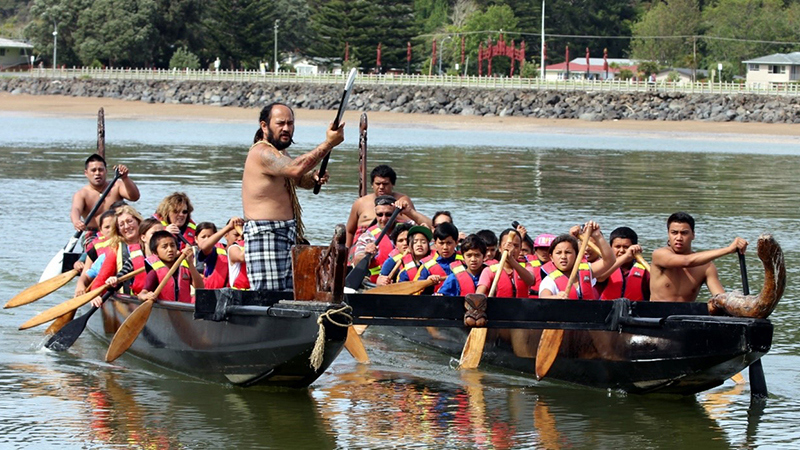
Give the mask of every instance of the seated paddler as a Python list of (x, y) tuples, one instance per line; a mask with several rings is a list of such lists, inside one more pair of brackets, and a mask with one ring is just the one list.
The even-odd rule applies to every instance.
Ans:
[[(396, 208), (408, 208), (408, 203), (404, 200), (395, 201), (393, 197), (386, 195), (376, 197), (374, 203), (374, 211), (377, 222), (360, 235), (352, 249), (352, 266), (356, 265), (368, 254), (372, 253), (373, 257), (368, 268), (370, 272), (370, 282), (377, 282), (382, 266), (395, 251), (395, 246), (390, 237), (394, 230), (395, 224), (388, 224), (390, 219)], [(385, 229), (385, 236), (377, 243), (377, 239)]]
[[(152, 270), (147, 274), (143, 288), (138, 296), (141, 301), (154, 300), (176, 301), (186, 303), (195, 303), (191, 288), (200, 289), (204, 287), (202, 275), (197, 271), (194, 260), (194, 248), (186, 247), (182, 251), (178, 250), (178, 242), (174, 235), (167, 230), (154, 232), (150, 240), (150, 249), (158, 258), (152, 264)], [(178, 259), (181, 251), (187, 256), (181, 263), (180, 268), (177, 269), (156, 298), (155, 293), (158, 286), (167, 276), (172, 266)]]
[(486, 244), (481, 238), (474, 234), (465, 237), (461, 242), (461, 253), (463, 257), (463, 263), (452, 268), (452, 272), (445, 280), (436, 293), (449, 296), (466, 296), (464, 295), (475, 293), (481, 274), (485, 267), (484, 263), (484, 259), (486, 251)]
[(623, 297), (634, 301), (645, 301), (650, 299), (650, 291), (649, 287), (650, 275), (645, 266), (636, 260), (637, 255), (641, 257), (642, 248), (638, 243), (638, 235), (632, 228), (622, 226), (613, 230), (609, 237), (612, 249), (615, 255), (616, 261), (605, 273), (599, 274), (597, 278), (601, 281), (600, 300), (612, 300)]
[(502, 232), (499, 239), (500, 243), (499, 250), (508, 253), (504, 267), (500, 268), (500, 261), (494, 261), (482, 271), (476, 293), (488, 295), (495, 277), (499, 277), (495, 297), (512, 298), (528, 298), (530, 289), (536, 281), (534, 275), (526, 268), (527, 264), (525, 258), (520, 256), (521, 238), (513, 229), (509, 228)]
[(456, 226), (449, 222), (442, 222), (433, 230), (433, 238), (435, 247), (435, 251), (430, 255), (421, 260), (421, 264), (415, 278), (417, 280), (434, 279), (434, 291), (438, 290), (447, 277), (452, 273), (454, 267), (458, 267), (462, 266), (463, 258), (461, 254), (456, 251), (458, 243), (459, 232)]

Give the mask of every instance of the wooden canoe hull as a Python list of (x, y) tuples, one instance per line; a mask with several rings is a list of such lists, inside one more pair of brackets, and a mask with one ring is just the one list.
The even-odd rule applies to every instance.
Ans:
[[(611, 301), (592, 301), (489, 298), (487, 310), (489, 319), (487, 336), (481, 364), (499, 366), (535, 376), (535, 360), (542, 328), (565, 329), (565, 334), (556, 359), (546, 378), (603, 389), (616, 389), (634, 393), (657, 392), (688, 395), (716, 387), (769, 352), (774, 328), (769, 320), (759, 319), (710, 316), (704, 303), (685, 304), (654, 302), (633, 302), (623, 299)], [(461, 297), (377, 296), (354, 294), (346, 297), (354, 309), (354, 324), (387, 325), (396, 333), (414, 342), (441, 350), (455, 357), (461, 354), (469, 329), (463, 326), (464, 301)]]
[[(198, 291), (198, 311), (194, 305), (175, 302), (160, 302), (156, 303), (144, 329), (127, 352), (145, 360), (201, 379), (244, 386), (263, 385), (294, 387), (306, 387), (318, 378), (341, 352), (346, 336), (346, 328), (335, 326), (324, 319), (326, 337), (322, 365), (315, 371), (308, 362), (319, 330), (317, 319), (323, 312), (343, 306), (328, 303), (291, 301), (292, 293), (263, 293), (257, 302), (240, 301), (229, 303), (217, 308), (217, 291)], [(120, 324), (141, 303), (135, 298), (117, 295), (105, 302), (101, 314), (95, 314), (87, 324), (91, 332), (106, 342), (110, 341)], [(209, 317), (209, 311), (218, 313), (218, 317)], [(229, 294), (236, 297), (236, 290)]]

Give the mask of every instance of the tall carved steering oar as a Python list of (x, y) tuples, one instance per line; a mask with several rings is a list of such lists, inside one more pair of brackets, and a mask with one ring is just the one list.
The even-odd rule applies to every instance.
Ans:
[[(751, 397), (762, 398), (769, 396), (762, 364), (761, 359), (758, 359), (749, 366), (749, 374), (751, 389)], [(742, 285), (743, 295), (748, 296), (750, 293), (746, 265), (745, 256), (740, 250), (738, 253), (740, 269), (742, 280)]]

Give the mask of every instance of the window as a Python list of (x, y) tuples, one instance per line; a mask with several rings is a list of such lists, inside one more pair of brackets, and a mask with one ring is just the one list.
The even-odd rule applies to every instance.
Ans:
[(754, 64), (750, 63), (752, 64), (748, 64), (748, 71), (753, 72), (759, 71), (760, 69), (760, 65), (758, 64)]
[(0, 56), (5, 56), (6, 54), (6, 49), (4, 48), (0, 48)]
[(773, 74), (785, 74), (786, 72), (786, 66), (780, 65), (771, 65), (770, 64), (768, 73)]

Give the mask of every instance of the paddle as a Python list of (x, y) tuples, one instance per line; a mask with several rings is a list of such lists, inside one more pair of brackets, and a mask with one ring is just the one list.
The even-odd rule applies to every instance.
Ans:
[(353, 357), (358, 363), (365, 364), (369, 364), (369, 359), (364, 345), (357, 331), (353, 326), (348, 326), (347, 337), (345, 341), (345, 348)]
[(649, 272), (651, 272), (651, 268), (650, 266), (640, 253), (636, 253), (634, 256), (637, 262), (643, 266)]
[(433, 280), (429, 279), (421, 280), (402, 282), (376, 287), (364, 292), (366, 294), (397, 295), (413, 295), (422, 291), (426, 288), (435, 284)]
[[(45, 347), (54, 351), (64, 351), (71, 347), (84, 330), (90, 317), (100, 308), (96, 306), (92, 306), (88, 312), (79, 317), (72, 320), (64, 326), (45, 343)], [(103, 302), (113, 295), (115, 291), (109, 290), (101, 296)]]
[[(481, 359), (487, 332), (487, 328), (483, 327), (473, 327), (470, 332), (463, 348), (458, 369), (474, 369), (478, 367)], [(498, 270), (494, 278), (487, 297), (494, 297), (497, 287), (508, 257), (508, 250), (504, 250), (501, 256)], [(508, 234), (510, 240), (514, 238), (515, 232), (511, 231)]]
[[(96, 297), (103, 294), (110, 286), (104, 285), (82, 295), (71, 299), (48, 309), (40, 313), (21, 325), (18, 329), (23, 330), (40, 325), (75, 310), (81, 306), (87, 303)], [(144, 268), (140, 268), (118, 278), (118, 284), (132, 278), (144, 271)]]
[(12, 308), (31, 303), (48, 295), (66, 284), (70, 281), (78, 274), (77, 270), (73, 269), (54, 277), (38, 283), (25, 289), (10, 300), (4, 306), (4, 308)]
[[(359, 288), (361, 285), (365, 276), (369, 273), (368, 268), (372, 260), (375, 255), (368, 252), (350, 272), (345, 279), (345, 287), (355, 290)], [(375, 242), (375, 246), (377, 247), (386, 234), (387, 230), (391, 229), (397, 217), (401, 213), (401, 208), (395, 208), (387, 223), (379, 235)]]
[[(65, 252), (72, 251), (77, 243), (82, 231), (76, 231), (65, 247), (57, 252), (47, 265), (39, 280), (41, 282), (54, 277), (62, 273), (63, 256)], [(111, 190), (116, 181), (121, 177), (119, 169), (116, 169), (114, 177), (104, 190), (96, 203), (83, 221), (84, 226), (88, 225)]]
[[(761, 361), (761, 359), (758, 359), (749, 366), (749, 373), (751, 389), (751, 397), (758, 398), (766, 398), (768, 395), (768, 391)], [(750, 294), (748, 278), (747, 274), (745, 256), (740, 250), (738, 253), (740, 269), (742, 281), (742, 288), (744, 296)]]
[[(339, 106), (337, 114), (332, 126), (333, 131), (334, 130), (338, 129), (351, 91), (356, 77), (357, 72), (356, 68), (352, 68), (348, 76)], [(326, 171), (331, 152), (329, 152), (323, 159), (318, 173), (320, 177), (324, 176)], [(319, 193), (321, 188), (320, 182), (316, 180), (313, 192), (315, 195)]]
[[(155, 300), (146, 300), (133, 311), (124, 321), (120, 326), (111, 341), (105, 357), (106, 362), (112, 362), (120, 356), (131, 346), (143, 329), (151, 313)], [(178, 270), (187, 255), (182, 251), (180, 255), (159, 284), (153, 294), (152, 298), (156, 299), (177, 270)]]
[[(542, 332), (536, 356), (535, 369), (537, 379), (544, 378), (555, 361), (563, 339), (564, 329), (546, 329)], [(580, 264), (587, 248), (592, 230), (587, 226), (581, 238), (581, 245), (570, 275), (566, 290), (568, 296), (577, 278)]]

